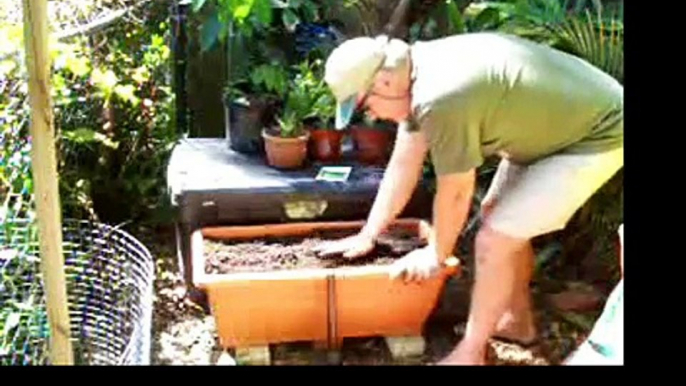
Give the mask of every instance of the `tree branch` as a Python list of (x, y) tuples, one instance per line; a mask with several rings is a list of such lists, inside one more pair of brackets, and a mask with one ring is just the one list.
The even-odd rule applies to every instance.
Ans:
[(102, 30), (115, 23), (133, 8), (127, 8), (120, 10), (114, 11), (87, 24), (55, 33), (58, 40), (66, 40), (81, 34), (86, 35), (90, 35)]
[[(145, 1), (141, 1), (135, 4), (120, 10), (113, 11), (91, 22), (84, 25), (69, 29), (60, 31), (53, 33), (59, 41), (67, 40), (79, 35), (91, 35), (103, 30), (122, 19), (126, 15), (136, 9), (150, 2), (150, 0)], [(21, 49), (17, 49), (16, 51), (8, 53), (3, 56), (0, 56), (0, 61), (6, 60), (13, 56), (17, 55), (21, 53)]]

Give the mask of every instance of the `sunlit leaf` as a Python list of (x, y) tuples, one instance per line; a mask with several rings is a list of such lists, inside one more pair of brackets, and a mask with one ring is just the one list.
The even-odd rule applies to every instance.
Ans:
[(208, 18), (202, 25), (201, 30), (201, 48), (203, 51), (207, 51), (211, 49), (220, 38), (221, 29), (225, 28), (225, 24), (220, 21), (218, 12), (213, 12)]
[(114, 88), (118, 81), (116, 74), (112, 70), (108, 70), (104, 72), (101, 69), (97, 68), (92, 72), (91, 78), (92, 82), (98, 87), (102, 89), (108, 94), (112, 92)]
[(21, 314), (17, 312), (11, 312), (5, 321), (5, 324), (3, 330), (3, 336), (7, 336), (12, 329), (19, 325), (21, 318)]
[(192, 7), (192, 8), (194, 12), (198, 12), (202, 8), (206, 1), (207, 0), (193, 0)]
[(76, 143), (84, 144), (91, 143), (99, 143), (107, 147), (115, 149), (117, 148), (117, 143), (113, 142), (103, 134), (88, 128), (80, 128), (78, 129), (64, 132), (63, 137), (67, 140)]
[(66, 60), (66, 68), (76, 76), (79, 77), (86, 75), (90, 70), (90, 61), (86, 57), (74, 55), (69, 55)]
[(5, 60), (1, 62), (0, 63), (0, 76), (6, 76), (16, 69), (17, 68), (17, 64), (12, 60)]
[(283, 12), (282, 17), (282, 21), (285, 27), (289, 30), (293, 30), (298, 22), (299, 22), (299, 18), (298, 17), (294, 12), (289, 9), (285, 9)]
[(233, 13), (233, 18), (240, 22), (247, 18), (251, 11), (255, 0), (245, 0), (239, 5), (234, 8)]
[(145, 67), (139, 67), (134, 70), (132, 75), (132, 79), (139, 84), (141, 84), (147, 82), (150, 78), (150, 71)]
[(136, 88), (132, 85), (118, 85), (114, 87), (114, 92), (119, 98), (132, 104), (137, 104), (139, 99), (135, 95)]
[(253, 9), (258, 21), (263, 24), (266, 25), (270, 24), (272, 20), (272, 11), (271, 7), (270, 0), (254, 0)]

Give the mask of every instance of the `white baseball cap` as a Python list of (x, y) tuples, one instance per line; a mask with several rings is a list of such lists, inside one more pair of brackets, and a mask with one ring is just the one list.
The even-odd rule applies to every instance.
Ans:
[(337, 101), (336, 114), (336, 128), (341, 129), (348, 125), (355, 111), (359, 93), (368, 91), (373, 84), (374, 76), (386, 60), (386, 49), (390, 39), (386, 35), (375, 37), (358, 37), (347, 40), (334, 49), (328, 58), (325, 67), (325, 79)]

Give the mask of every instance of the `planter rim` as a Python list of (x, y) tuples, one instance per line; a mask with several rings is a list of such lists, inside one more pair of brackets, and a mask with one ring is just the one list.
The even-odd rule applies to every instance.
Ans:
[(283, 137), (270, 134), (266, 128), (262, 130), (262, 136), (264, 139), (268, 139), (272, 140), (276, 142), (300, 142), (306, 140), (308, 140), (310, 136), (310, 132), (308, 130), (304, 130), (302, 134), (298, 136), (294, 137)]
[(331, 132), (340, 133), (342, 134), (346, 132), (346, 129), (337, 129), (333, 127), (312, 126), (308, 126), (306, 131), (317, 132)]
[[(344, 229), (359, 229), (367, 222), (363, 221), (333, 221), (331, 222), (313, 222), (255, 225), (225, 226), (209, 226), (200, 228), (194, 231), (191, 236), (191, 249), (193, 269), (193, 280), (195, 285), (202, 289), (209, 285), (223, 283), (253, 280), (257, 281), (288, 280), (335, 277), (354, 277), (388, 275), (390, 271), (390, 265), (378, 265), (348, 266), (332, 268), (308, 268), (277, 270), (262, 272), (243, 272), (220, 274), (206, 274), (205, 269), (205, 260), (203, 252), (203, 242), (206, 237), (214, 239), (221, 238), (220, 233), (230, 230), (236, 235), (230, 239), (246, 239), (279, 235), (305, 235), (315, 230)], [(389, 226), (418, 226), (419, 236), (425, 239), (430, 235), (431, 227), (425, 220), (404, 218), (393, 221)], [(459, 259), (455, 259), (453, 265), (441, 270), (439, 277), (443, 278), (447, 275), (452, 274), (452, 269), (459, 266)]]

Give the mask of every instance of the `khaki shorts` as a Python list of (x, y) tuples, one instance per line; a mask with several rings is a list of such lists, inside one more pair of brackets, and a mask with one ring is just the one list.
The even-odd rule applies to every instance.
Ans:
[(592, 154), (557, 154), (538, 161), (530, 165), (517, 165), (503, 158), (500, 164), (483, 202), (494, 200), (495, 204), (491, 212), (484, 221), (484, 225), (512, 237), (528, 239), (555, 231), (563, 229), (577, 210), (623, 166), (624, 153), (622, 147), (608, 152)]

